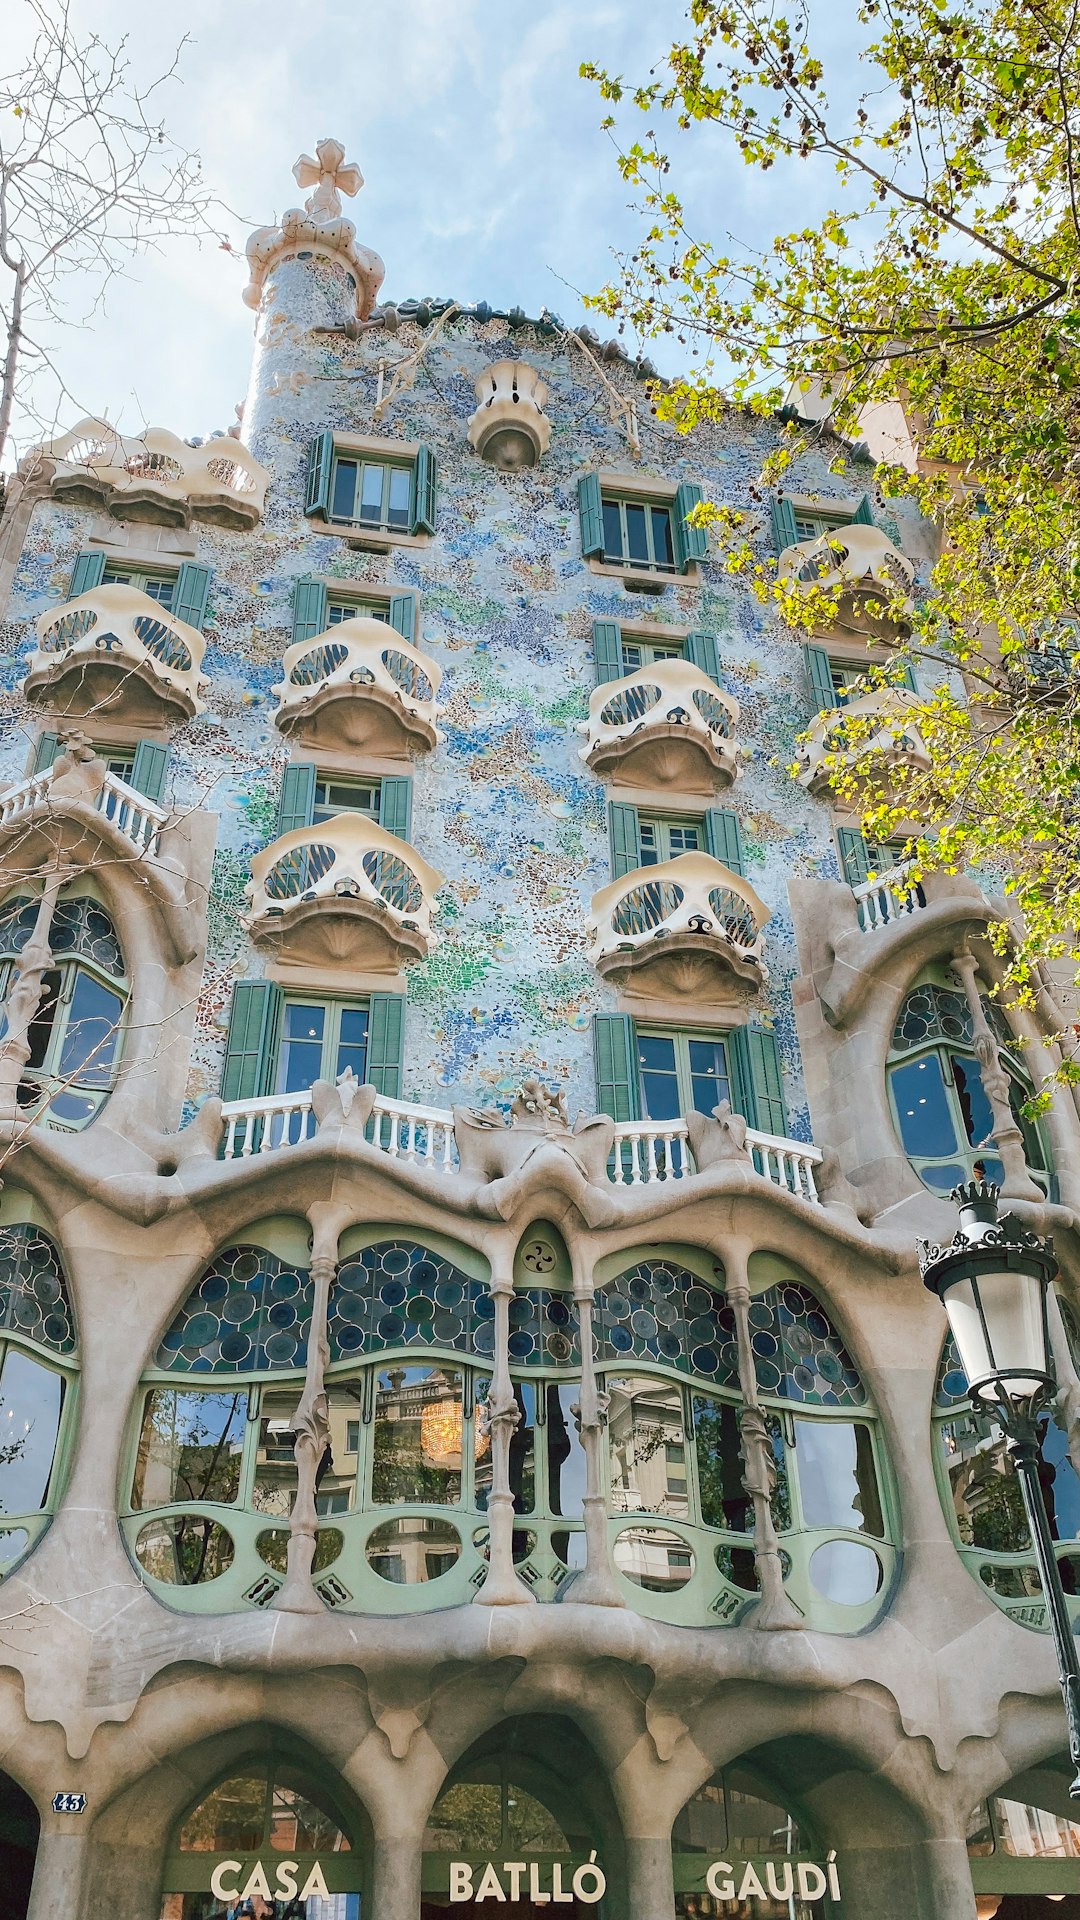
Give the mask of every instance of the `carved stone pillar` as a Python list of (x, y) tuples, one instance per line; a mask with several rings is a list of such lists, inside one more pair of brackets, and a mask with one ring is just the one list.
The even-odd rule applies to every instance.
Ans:
[(803, 1628), (804, 1619), (784, 1589), (781, 1555), (770, 1503), (776, 1482), (775, 1464), (764, 1415), (760, 1405), (749, 1317), (750, 1294), (745, 1249), (725, 1249), (725, 1293), (735, 1318), (741, 1400), (739, 1421), (744, 1465), (744, 1485), (754, 1505), (754, 1556), (761, 1598), (746, 1622), (762, 1630), (791, 1630)]
[(512, 1265), (503, 1253), (494, 1259), (490, 1288), (495, 1310), (493, 1375), (487, 1405), (487, 1422), (492, 1454), (492, 1481), (488, 1504), (489, 1526), (489, 1562), (484, 1581), (475, 1598), (475, 1604), (497, 1606), (535, 1603), (535, 1597), (516, 1574), (513, 1558), (514, 1502), (510, 1482), (510, 1448), (520, 1417), (509, 1371), (509, 1309), (514, 1290)]
[(994, 1121), (991, 1135), (1003, 1166), (1002, 1192), (1008, 1196), (1042, 1201), (1045, 1197), (1027, 1170), (1022, 1134), (1013, 1114), (1009, 1098), (1009, 1081), (1001, 1062), (997, 1042), (987, 1020), (977, 982), (978, 962), (968, 948), (964, 947), (953, 954), (951, 964), (963, 987), (972, 1018), (975, 1052), (981, 1068), (982, 1079)]
[(59, 892), (70, 876), (70, 870), (62, 865), (46, 877), (31, 937), (22, 950), (6, 1003), (7, 1031), (0, 1045), (0, 1120), (16, 1119), (18, 1111), (16, 1094), (31, 1051), (29, 1035), (31, 1025), (40, 1008), (44, 994), (44, 977), (52, 962), (50, 936)]
[(1074, 1469), (1080, 1476), (1080, 1381), (1060, 1311), (1055, 1290), (1051, 1287), (1048, 1293), (1048, 1323), (1052, 1355), (1058, 1390), (1055, 1400), (1055, 1416), (1066, 1434), (1069, 1456)]
[(316, 1483), (318, 1470), (330, 1441), (329, 1407), (325, 1390), (325, 1371), (330, 1356), (327, 1328), (329, 1291), (336, 1272), (338, 1231), (321, 1220), (315, 1222), (311, 1270), (314, 1284), (313, 1303), (307, 1347), (305, 1385), (295, 1418), (294, 1456), (297, 1472), (297, 1485), (290, 1518), (286, 1577), (272, 1604), (278, 1610), (306, 1613), (322, 1612), (323, 1606), (311, 1580), (317, 1533)]
[(602, 1443), (608, 1408), (608, 1396), (599, 1389), (595, 1367), (593, 1321), (594, 1286), (591, 1275), (582, 1273), (575, 1257), (574, 1296), (578, 1312), (581, 1365), (581, 1391), (575, 1415), (583, 1445), (586, 1467), (586, 1488), (583, 1504), (587, 1565), (575, 1581), (568, 1597), (575, 1602), (621, 1608), (626, 1604), (616, 1585), (608, 1548), (607, 1507), (602, 1468)]

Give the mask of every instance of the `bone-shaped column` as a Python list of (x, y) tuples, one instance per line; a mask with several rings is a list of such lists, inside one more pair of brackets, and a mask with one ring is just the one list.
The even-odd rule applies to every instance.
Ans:
[(578, 1312), (581, 1377), (579, 1402), (575, 1412), (585, 1457), (586, 1483), (583, 1505), (587, 1565), (575, 1581), (568, 1596), (575, 1602), (623, 1608), (626, 1603), (615, 1582), (608, 1544), (607, 1505), (603, 1474), (603, 1436), (607, 1421), (608, 1395), (599, 1388), (595, 1366), (593, 1314), (595, 1289), (591, 1272), (584, 1269), (580, 1250), (573, 1249), (574, 1297)]
[(1044, 1201), (1045, 1195), (1031, 1177), (1026, 1161), (1022, 1134), (1013, 1114), (1009, 1096), (1009, 1080), (1001, 1062), (998, 1044), (987, 1020), (977, 981), (978, 961), (966, 946), (953, 953), (951, 965), (962, 984), (972, 1020), (974, 1050), (980, 1065), (982, 1081), (993, 1116), (992, 1139), (1002, 1162), (1003, 1171), (1002, 1192), (1011, 1197)]
[(325, 1387), (325, 1371), (329, 1360), (328, 1319), (329, 1292), (336, 1273), (340, 1215), (322, 1204), (312, 1207), (309, 1214), (313, 1231), (311, 1270), (313, 1281), (313, 1303), (307, 1346), (304, 1390), (295, 1415), (294, 1444), (297, 1484), (290, 1516), (286, 1577), (272, 1604), (278, 1610), (306, 1613), (322, 1612), (324, 1605), (315, 1590), (312, 1575), (317, 1533), (316, 1486), (318, 1471), (330, 1441), (329, 1407)]
[(475, 1597), (475, 1604), (497, 1606), (535, 1603), (535, 1597), (517, 1576), (513, 1560), (514, 1502), (510, 1478), (510, 1448), (520, 1417), (509, 1370), (509, 1307), (514, 1292), (512, 1254), (508, 1247), (493, 1253), (490, 1290), (494, 1306), (494, 1363), (486, 1417), (491, 1447), (492, 1482), (488, 1502), (489, 1530), (489, 1562), (484, 1581)]
[(784, 1589), (780, 1548), (773, 1519), (771, 1501), (776, 1481), (775, 1466), (764, 1414), (760, 1404), (749, 1317), (750, 1297), (746, 1249), (738, 1246), (724, 1248), (725, 1293), (735, 1319), (741, 1401), (739, 1420), (744, 1466), (744, 1485), (752, 1501), (755, 1515), (754, 1554), (760, 1597), (747, 1622), (761, 1630), (789, 1630), (802, 1628), (804, 1619)]

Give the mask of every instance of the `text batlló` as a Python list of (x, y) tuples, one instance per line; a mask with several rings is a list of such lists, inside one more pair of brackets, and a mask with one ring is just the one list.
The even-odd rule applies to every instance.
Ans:
[(796, 1895), (806, 1902), (812, 1903), (823, 1899), (827, 1893), (838, 1903), (841, 1896), (835, 1853), (830, 1853), (824, 1867), (809, 1861), (781, 1860), (733, 1865), (724, 1861), (713, 1862), (706, 1872), (705, 1883), (709, 1893), (720, 1899), (789, 1899)]
[(249, 1899), (256, 1893), (267, 1899), (278, 1897), (304, 1900), (316, 1894), (328, 1899), (329, 1893), (323, 1873), (317, 1862), (312, 1866), (302, 1887), (297, 1886), (301, 1870), (297, 1862), (289, 1860), (271, 1862), (276, 1884), (272, 1888), (263, 1862), (256, 1862), (245, 1884), (241, 1887), (236, 1879), (242, 1870), (242, 1861), (225, 1859), (214, 1868), (210, 1883), (211, 1891), (217, 1899), (228, 1901)]
[[(585, 1905), (598, 1904), (606, 1891), (606, 1876), (593, 1855), (571, 1873), (561, 1862), (553, 1862), (549, 1868), (538, 1862), (506, 1862), (499, 1867), (488, 1861), (482, 1869), (460, 1861), (450, 1862), (450, 1903), (494, 1901), (500, 1903), (515, 1902), (527, 1898), (535, 1905), (552, 1904), (571, 1904), (575, 1899)], [(549, 1883), (541, 1885), (542, 1877)]]

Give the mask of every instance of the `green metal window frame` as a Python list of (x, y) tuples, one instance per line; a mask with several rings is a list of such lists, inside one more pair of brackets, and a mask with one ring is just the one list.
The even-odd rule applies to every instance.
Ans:
[[(332, 1507), (323, 1492), (319, 1534), (345, 1534), (344, 1545), (314, 1575), (332, 1603), (375, 1614), (413, 1613), (469, 1603), (484, 1575), (488, 1515), (477, 1499), (477, 1423), (491, 1367), (455, 1349), (401, 1344), (360, 1360), (334, 1362), (326, 1372), (327, 1388), (350, 1390), (356, 1411), (331, 1410), (331, 1422), (344, 1417), (351, 1469), (347, 1508)], [(287, 1515), (269, 1515), (252, 1504), (268, 1392), (299, 1398), (304, 1383), (301, 1370), (245, 1375), (171, 1373), (153, 1368), (141, 1381), (126, 1451), (122, 1527), (133, 1558), (141, 1529), (166, 1518), (193, 1513), (219, 1522), (235, 1541), (236, 1557), (223, 1573), (196, 1586), (162, 1585), (143, 1572), (147, 1584), (183, 1610), (210, 1613), (268, 1603), (280, 1583), (255, 1548), (260, 1533), (287, 1531)], [(813, 1628), (844, 1633), (860, 1632), (886, 1608), (899, 1571), (897, 1494), (873, 1405), (834, 1408), (804, 1405), (763, 1393), (762, 1402), (783, 1471), (775, 1511), (791, 1594)], [(686, 1477), (686, 1516), (655, 1507), (615, 1508), (612, 1499), (611, 1437), (605, 1439), (602, 1465), (611, 1549), (625, 1530), (660, 1528), (678, 1538), (674, 1551), (691, 1555), (694, 1572), (685, 1586), (663, 1594), (623, 1582), (629, 1605), (647, 1616), (685, 1625), (734, 1624), (757, 1602), (757, 1589), (736, 1585), (717, 1562), (718, 1554), (752, 1552), (752, 1523), (739, 1530), (704, 1521), (693, 1402), (740, 1408), (739, 1391), (628, 1356), (625, 1362), (604, 1361), (597, 1371), (601, 1389), (617, 1379), (647, 1379), (676, 1400), (681, 1415)], [(136, 1509), (130, 1500), (147, 1397), (154, 1390), (232, 1397), (244, 1406), (245, 1430), (236, 1497), (232, 1502), (172, 1501)], [(401, 1368), (461, 1375), (460, 1492), (455, 1500), (374, 1503), (377, 1379)], [(532, 1505), (515, 1513), (515, 1557), (537, 1597), (553, 1601), (568, 1575), (553, 1538), (563, 1535), (575, 1566), (584, 1565), (584, 1519), (554, 1506), (543, 1428), (548, 1388), (565, 1389), (564, 1400), (579, 1392), (580, 1368), (511, 1367), (511, 1380), (534, 1391)], [(877, 1491), (883, 1532), (808, 1524), (800, 1475), (797, 1426), (862, 1429)], [(446, 1520), (458, 1533), (461, 1548), (446, 1571), (414, 1584), (399, 1584), (377, 1575), (366, 1559), (371, 1537), (385, 1522)], [(845, 1539), (876, 1554), (880, 1584), (869, 1600), (848, 1605), (826, 1599), (814, 1588), (809, 1564), (820, 1546)]]
[[(382, 782), (378, 777), (367, 780), (352, 776), (318, 771), (316, 775), (313, 825), (317, 825), (343, 814), (355, 814), (379, 822)], [(339, 795), (337, 799), (330, 798), (332, 794)], [(354, 795), (354, 800), (343, 796)]]
[[(412, 502), (416, 485), (416, 460), (387, 458), (335, 448), (331, 470), (328, 500), (328, 518), (331, 525), (345, 525), (390, 533), (410, 533), (413, 519)], [(366, 475), (381, 474), (381, 495), (378, 510), (374, 512), (364, 508), (363, 497)], [(338, 512), (341, 477), (349, 466), (353, 468), (351, 510), (346, 513)], [(395, 475), (403, 476), (406, 483), (404, 498), (397, 506), (392, 503), (393, 479)]]
[[(122, 1063), (131, 995), (130, 976), (111, 974), (81, 951), (56, 954), (45, 974), (60, 976), (55, 997), (46, 993), (30, 1029), (31, 1035), (43, 1016), (50, 1020), (49, 1034), (39, 1063), (24, 1066), (19, 1089), (19, 1106), (23, 1116), (58, 1132), (80, 1132), (92, 1124), (112, 1096)], [(121, 1001), (120, 1015), (115, 1023), (114, 1044), (108, 1063), (108, 1081), (99, 1085), (81, 1080), (76, 1073), (60, 1071), (64, 1049), (72, 1024), (75, 996), (82, 976)], [(84, 877), (62, 889), (62, 898), (91, 900), (108, 917), (119, 945), (113, 917)], [(90, 1102), (90, 1111), (78, 1118), (54, 1116), (51, 1103), (58, 1097), (72, 1097)], [(0, 957), (0, 1003), (5, 1002), (16, 972), (16, 956), (10, 951)], [(37, 899), (37, 891), (25, 897)]]
[[(290, 1037), (285, 1033), (289, 1007), (309, 1007), (319, 1009), (325, 1016), (319, 1071), (307, 1083), (308, 1087), (317, 1079), (327, 1079), (333, 1083), (337, 1078), (343, 1014), (364, 1012), (369, 1018), (364, 1041), (365, 1072), (356, 1076), (362, 1083), (366, 1078), (367, 1055), (370, 1047), (370, 997), (347, 997), (316, 992), (308, 993), (296, 989), (283, 992), (273, 1045), (273, 1065), (274, 1091), (284, 1091), (276, 1084), (282, 1077), (285, 1049)], [(356, 1046), (356, 1042), (344, 1042), (351, 1049)]]
[(336, 598), (330, 593), (326, 605), (326, 624), (328, 628), (356, 617), (372, 618), (385, 624), (390, 625), (390, 602), (383, 600), (348, 599)]
[[(41, 1505), (34, 1511), (4, 1511), (0, 1517), (0, 1582), (12, 1575), (32, 1551), (48, 1527), (59, 1506), (74, 1457), (78, 1419), (78, 1395), (80, 1376), (78, 1354), (62, 1357), (52, 1353), (15, 1331), (4, 1331), (0, 1336), (0, 1400), (3, 1395), (3, 1376), (9, 1354), (21, 1353), (62, 1381), (62, 1398), (47, 1487)], [(27, 1536), (24, 1544), (7, 1547), (8, 1537), (22, 1532)]]
[[(602, 557), (606, 563), (636, 571), (659, 573), (674, 575), (681, 571), (675, 519), (675, 501), (650, 495), (637, 496), (631, 490), (624, 494), (605, 487), (601, 492), (601, 507), (603, 519), (603, 542)], [(643, 510), (647, 558), (631, 557), (627, 517), (628, 507)], [(657, 528), (654, 522), (654, 514), (666, 521), (671, 558), (657, 554)], [(608, 544), (612, 530), (608, 510), (617, 511), (619, 522), (619, 545)]]
[[(680, 1114), (699, 1111), (693, 1098), (690, 1059), (690, 1044), (699, 1041), (721, 1045), (724, 1050), (734, 1111), (746, 1112), (746, 1095), (741, 1083), (740, 1066), (734, 1054), (731, 1029), (678, 1029), (641, 1021), (635, 1023), (636, 1041), (648, 1038), (670, 1041), (673, 1045)], [(641, 1061), (638, 1057), (638, 1099), (643, 1117), (646, 1110)]]
[(688, 658), (685, 638), (665, 638), (661, 635), (647, 636), (623, 628), (620, 641), (623, 673), (628, 675), (662, 661)]
[(179, 577), (178, 570), (154, 569), (127, 564), (123, 562), (106, 559), (102, 577), (102, 584), (124, 584), (142, 592), (155, 600), (167, 611), (171, 612)]
[[(1080, 1825), (1063, 1813), (1028, 1802), (1015, 1801), (1006, 1789), (973, 1808), (968, 1827), (968, 1856), (975, 1894), (1030, 1894), (1036, 1896), (1075, 1894), (1080, 1880)], [(1019, 1806), (1025, 1813), (1046, 1814), (1052, 1820), (1071, 1828), (1074, 1852), (1066, 1854), (1052, 1852), (1023, 1854), (1008, 1851), (1004, 1843), (1006, 1824), (1000, 1809), (1005, 1805)], [(1063, 1799), (1068, 1792), (1065, 1779), (1061, 1786)]]
[[(670, 814), (639, 809), (638, 822), (642, 866), (655, 865), (677, 857), (688, 851), (705, 851), (706, 832), (704, 815)], [(674, 835), (695, 836), (693, 844), (682, 845), (672, 841)]]

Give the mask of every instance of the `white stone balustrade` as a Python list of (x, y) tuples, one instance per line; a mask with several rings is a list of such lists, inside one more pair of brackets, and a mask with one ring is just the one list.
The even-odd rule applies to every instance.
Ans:
[(894, 633), (904, 628), (911, 614), (915, 573), (912, 563), (877, 526), (851, 522), (813, 539), (791, 545), (782, 552), (777, 563), (778, 577), (789, 587), (808, 596), (819, 590), (839, 594), (835, 618), (826, 624), (859, 633)]
[[(370, 1145), (401, 1163), (452, 1174), (459, 1166), (453, 1112), (376, 1095), (365, 1135)], [(311, 1091), (222, 1103), (223, 1158), (248, 1158), (275, 1152), (315, 1136)], [(691, 1178), (698, 1171), (690, 1148), (685, 1118), (662, 1122), (648, 1120), (617, 1124), (608, 1178), (617, 1185), (637, 1185)], [(814, 1171), (823, 1158), (819, 1150), (809, 1144), (766, 1134), (748, 1128), (744, 1139), (756, 1171), (771, 1184), (820, 1205)]]
[(851, 888), (857, 904), (860, 928), (865, 932), (871, 932), (918, 912), (926, 906), (926, 893), (919, 880), (909, 881), (909, 877), (915, 870), (916, 862), (908, 861), (883, 871)]
[(319, 825), (295, 829), (277, 839), (253, 858), (245, 925), (255, 942), (272, 945), (280, 956), (307, 966), (349, 966), (350, 970), (396, 971), (401, 964), (425, 957), (435, 943), (431, 922), (435, 896), (445, 880), (410, 845), (359, 814), (341, 814)]
[(549, 389), (537, 370), (521, 360), (503, 360), (488, 367), (474, 382), (478, 405), (468, 422), (468, 441), (480, 456), (503, 471), (517, 471), (537, 464), (550, 445), (551, 425), (543, 411)]
[(288, 737), (313, 746), (399, 756), (410, 750), (430, 751), (442, 738), (435, 723), (439, 711), (436, 698), (442, 677), (440, 665), (381, 621), (358, 615), (287, 649), (283, 657), (284, 678), (273, 690), (279, 700), (274, 724)]
[[(106, 770), (97, 788), (93, 803), (97, 811), (110, 821), (138, 853), (157, 853), (159, 834), (168, 817), (167, 812), (130, 786), (118, 776)], [(0, 796), (0, 831), (30, 820), (51, 806), (58, 771), (54, 766), (9, 789)]]
[(640, 868), (613, 882), (596, 894), (591, 902), (590, 959), (602, 976), (629, 992), (718, 1004), (738, 1003), (759, 988), (767, 977), (762, 955), (761, 929), (771, 914), (749, 883), (706, 853), (694, 852), (655, 866)]
[(81, 717), (92, 713), (136, 725), (181, 724), (204, 710), (198, 691), (205, 640), (198, 630), (169, 613), (145, 593), (123, 584), (101, 585), (36, 619), (37, 648), (30, 658), (24, 689), (28, 701), (46, 704), (65, 714)]
[(736, 779), (742, 750), (736, 740), (740, 710), (737, 700), (719, 689), (702, 670), (685, 659), (663, 659), (622, 678), (599, 685), (591, 695), (588, 719), (578, 725), (588, 742), (579, 752), (591, 771), (618, 784), (710, 792), (727, 787)]
[(870, 756), (875, 769), (930, 771), (931, 760), (921, 733), (911, 716), (919, 706), (919, 696), (905, 688), (886, 686), (874, 688), (840, 706), (819, 712), (796, 747), (800, 784), (817, 797), (828, 793), (835, 778), (842, 779)]
[(174, 527), (189, 527), (192, 518), (230, 530), (247, 531), (258, 524), (262, 516), (270, 475), (241, 442), (227, 435), (193, 447), (166, 429), (152, 428), (138, 436), (124, 436), (105, 419), (85, 418), (70, 431), (37, 448), (34, 457), (52, 463), (50, 490), (54, 499), (89, 508), (102, 508), (120, 519)]

